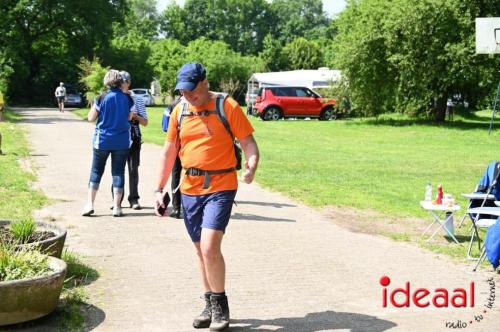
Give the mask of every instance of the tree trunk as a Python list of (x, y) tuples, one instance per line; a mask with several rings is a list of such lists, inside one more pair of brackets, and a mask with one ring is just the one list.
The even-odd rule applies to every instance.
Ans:
[(445, 122), (447, 102), (447, 99), (444, 97), (438, 97), (436, 102), (436, 106), (435, 113), (436, 117), (435, 118), (437, 122)]

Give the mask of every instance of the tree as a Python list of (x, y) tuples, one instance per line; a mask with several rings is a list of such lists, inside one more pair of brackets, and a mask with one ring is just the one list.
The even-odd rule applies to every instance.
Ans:
[(392, 66), (387, 58), (387, 52), (383, 32), (384, 18), (394, 4), (383, 0), (367, 0), (356, 1), (348, 1), (345, 11), (341, 12), (337, 21), (338, 33), (334, 41), (335, 67), (342, 70), (342, 74), (349, 81), (350, 96), (353, 104), (357, 106), (360, 114), (373, 115), (381, 113), (394, 111), (395, 73)]
[(153, 79), (154, 75), (154, 68), (147, 62), (151, 54), (151, 41), (142, 36), (136, 31), (132, 30), (126, 35), (113, 39), (110, 48), (104, 53), (103, 64), (119, 70), (124, 70), (129, 72), (132, 77), (132, 87), (148, 87)]
[(161, 31), (166, 37), (178, 39), (184, 44), (202, 37), (211, 40), (220, 40), (230, 45), (232, 49), (243, 54), (257, 54), (262, 48), (262, 44), (265, 36), (270, 30), (271, 23), (274, 19), (271, 15), (270, 6), (266, 0), (187, 0), (183, 9), (173, 2), (169, 4), (161, 16)]
[(185, 62), (185, 47), (181, 45), (179, 41), (174, 39), (161, 39), (161, 40), (154, 42), (152, 46), (152, 53), (148, 61), (149, 63), (154, 69), (155, 74), (160, 84), (163, 94), (173, 95), (176, 82), (176, 74), (179, 69)]
[(181, 7), (173, 0), (172, 0), (162, 13), (159, 20), (160, 24), (160, 30), (164, 37), (170, 39), (175, 39), (185, 45), (189, 42), (190, 35), (187, 28), (187, 15), (185, 10)]
[(270, 34), (265, 37), (263, 44), (263, 49), (259, 56), (265, 64), (267, 69), (271, 71), (278, 71), (286, 69), (287, 64), (286, 62), (286, 58), (282, 51), (283, 47), (280, 42), (276, 39)]
[(375, 114), (397, 110), (413, 115), (427, 115), (439, 121), (444, 121), (446, 102), (451, 95), (458, 92), (466, 95), (471, 101), (470, 106), (475, 107), (492, 89), (492, 79), (495, 66), (498, 67), (500, 60), (474, 54), (474, 20), (476, 15), (499, 16), (500, 12), (498, 1), (420, 0), (395, 0), (390, 2), (379, 0), (348, 1), (346, 9), (339, 16), (337, 23), (339, 32), (334, 42), (335, 63), (347, 78), (353, 102), (366, 114)]
[(85, 87), (87, 91), (86, 93), (86, 97), (89, 102), (91, 101), (105, 90), (105, 88), (103, 80), (106, 73), (111, 68), (107, 67), (102, 67), (98, 58), (91, 61), (85, 58), (81, 58), (79, 66), (80, 72), (80, 76), (79, 80)]
[(299, 69), (316, 69), (323, 66), (323, 56), (321, 50), (316, 42), (306, 40), (305, 38), (299, 37), (294, 40), (290, 43), (285, 46), (283, 50), (283, 54), (285, 55), (288, 69), (292, 70)]
[(273, 0), (270, 7), (272, 14), (272, 21), (268, 22), (273, 28), (272, 32), (275, 38), (279, 39), (282, 44), (291, 43), (296, 37), (304, 37), (308, 39), (313, 38), (320, 38), (324, 33), (327, 37), (327, 32), (329, 25), (329, 20), (326, 14), (323, 10), (323, 5), (322, 0), (311, 0), (307, 1), (299, 0)]
[(156, 0), (127, 0), (128, 2), (129, 9), (126, 14), (124, 25), (120, 24), (114, 24), (114, 37), (123, 37), (131, 33), (141, 36), (141, 37), (149, 40), (153, 40), (157, 38), (159, 30), (159, 16), (156, 9)]
[(11, 62), (10, 66), (16, 74), (8, 78), (9, 91), (13, 99), (51, 100), (53, 95), (53, 89), (58, 81), (76, 81), (78, 76), (78, 69), (76, 65), (82, 56), (91, 57), (107, 47), (112, 31), (112, 22), (119, 21), (123, 18), (125, 6), (125, 0), (97, 0), (90, 2), (75, 0), (23, 0), (17, 1), (7, 0), (2, 2), (2, 19), (0, 25), (0, 37), (1, 53), (6, 54)]

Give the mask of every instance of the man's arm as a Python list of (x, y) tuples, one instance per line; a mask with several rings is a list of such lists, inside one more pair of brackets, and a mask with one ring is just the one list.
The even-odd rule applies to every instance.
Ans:
[(165, 143), (162, 149), (160, 157), (157, 183), (155, 195), (156, 197), (155, 207), (155, 211), (156, 215), (161, 216), (158, 211), (158, 209), (160, 206), (165, 208), (163, 201), (163, 190), (169, 178), (176, 158), (177, 152), (176, 142), (165, 141)]
[(248, 184), (253, 181), (258, 164), (259, 158), (259, 152), (258, 147), (253, 135), (250, 135), (240, 140), (240, 144), (243, 150), (245, 155), (244, 172), (242, 177), (244, 182)]

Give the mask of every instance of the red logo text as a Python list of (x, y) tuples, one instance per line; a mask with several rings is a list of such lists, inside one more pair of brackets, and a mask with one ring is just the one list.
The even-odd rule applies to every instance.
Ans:
[(457, 308), (464, 307), (474, 307), (474, 301), (475, 295), (474, 282), (470, 282), (468, 289), (462, 288), (457, 288), (450, 290), (443, 288), (437, 288), (433, 290), (430, 290), (426, 288), (417, 288), (413, 290), (409, 281), (406, 282), (404, 287), (401, 288), (387, 289), (391, 282), (390, 278), (387, 276), (382, 276), (379, 283), (383, 286), (382, 293), (382, 306), (386, 308), (389, 304), (396, 308), (409, 307), (412, 305), (422, 308), (424, 308), (432, 305), (437, 308), (447, 308), (450, 306)]

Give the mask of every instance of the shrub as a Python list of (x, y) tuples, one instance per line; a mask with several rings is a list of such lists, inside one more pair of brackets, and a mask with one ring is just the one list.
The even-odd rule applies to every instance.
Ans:
[(14, 247), (6, 244), (0, 244), (0, 282), (5, 281), (17, 280), (43, 276), (50, 272), (47, 256), (42, 254), (37, 251), (27, 250), (25, 249), (16, 251)]

